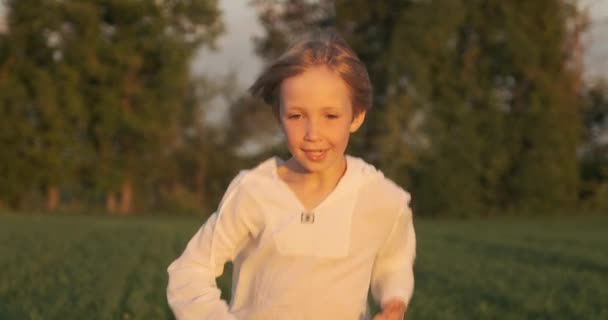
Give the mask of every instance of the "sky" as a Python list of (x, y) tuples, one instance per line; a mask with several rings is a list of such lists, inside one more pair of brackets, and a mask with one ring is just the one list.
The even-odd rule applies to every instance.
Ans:
[(258, 22), (255, 10), (247, 4), (250, 0), (220, 0), (220, 5), (223, 12), (223, 17), (226, 29), (225, 33), (217, 40), (217, 46), (219, 50), (215, 51), (204, 49), (198, 51), (193, 60), (193, 73), (198, 74), (208, 74), (221, 76), (231, 72), (236, 72), (241, 86), (245, 88), (251, 84), (262, 68), (262, 61), (255, 55), (252, 37), (264, 35), (262, 27)]
[(590, 16), (591, 24), (586, 36), (584, 43), (586, 49), (585, 60), (586, 78), (591, 79), (598, 77), (604, 77), (608, 78), (608, 0), (579, 0), (581, 7), (587, 10)]
[(4, 0), (0, 0), (0, 32), (3, 32), (6, 27), (5, 24), (5, 11)]

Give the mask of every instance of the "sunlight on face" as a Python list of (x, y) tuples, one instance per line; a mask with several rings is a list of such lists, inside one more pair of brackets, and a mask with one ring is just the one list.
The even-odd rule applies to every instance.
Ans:
[(363, 122), (364, 112), (353, 118), (353, 111), (349, 89), (343, 80), (336, 74), (325, 67), (316, 67), (307, 70), (299, 75), (285, 79), (281, 86), (281, 93), (280, 122), (287, 139), (288, 147), (293, 157), (301, 167), (311, 172), (317, 172), (329, 169), (340, 163), (344, 157), (344, 153), (348, 144), (350, 133), (355, 132)]

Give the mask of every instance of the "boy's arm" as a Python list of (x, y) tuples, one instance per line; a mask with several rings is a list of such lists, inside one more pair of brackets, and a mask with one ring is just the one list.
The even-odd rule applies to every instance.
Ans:
[(239, 176), (233, 180), (220, 204), (219, 209), (206, 222), (191, 239), (182, 255), (170, 264), (168, 268), (169, 281), (167, 289), (167, 296), (169, 304), (177, 320), (206, 319), (233, 320), (237, 319), (229, 312), (227, 303), (220, 298), (221, 293), (216, 284), (216, 278), (223, 273), (224, 264), (228, 261), (233, 259), (244, 242), (248, 240), (254, 230), (257, 223), (253, 217), (256, 209), (253, 202), (239, 186)]
[(396, 219), (391, 231), (377, 255), (372, 274), (371, 284), (373, 297), (383, 308), (383, 312), (378, 319), (392, 319), (392, 316), (386, 316), (386, 314), (394, 314), (401, 310), (401, 317), (396, 318), (401, 319), (410, 300), (413, 293), (414, 285), (414, 279), (413, 268), (415, 257), (416, 243), (415, 232), (413, 224), (411, 211), (406, 204)]

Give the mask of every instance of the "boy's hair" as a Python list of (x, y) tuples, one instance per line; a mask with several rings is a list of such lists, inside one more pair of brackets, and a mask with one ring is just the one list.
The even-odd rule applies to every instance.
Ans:
[(274, 115), (279, 117), (280, 105), (280, 87), (283, 80), (298, 75), (310, 68), (324, 66), (338, 75), (345, 82), (351, 94), (351, 101), (354, 115), (370, 109), (372, 104), (372, 86), (365, 66), (342, 37), (334, 29), (317, 29), (294, 42), (279, 58), (267, 67), (250, 88), (249, 92), (255, 97), (261, 98), (272, 107)]

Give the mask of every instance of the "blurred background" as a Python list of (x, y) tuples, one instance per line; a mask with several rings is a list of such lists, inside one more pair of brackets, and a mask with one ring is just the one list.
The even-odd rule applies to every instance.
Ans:
[(608, 72), (608, 3), (604, 1), (536, 1), (532, 3), (481, 1), (303, 1), (4, 1), (2, 7), (0, 66), (1, 107), (0, 206), (9, 210), (104, 212), (122, 214), (158, 212), (208, 214), (214, 208), (228, 181), (239, 171), (274, 153), (287, 156), (277, 127), (267, 107), (247, 97), (246, 90), (266, 62), (272, 61), (294, 36), (316, 26), (334, 26), (341, 31), (368, 66), (375, 89), (374, 107), (362, 131), (356, 134), (349, 152), (367, 159), (413, 193), (416, 213), (426, 216), (484, 216), (526, 211), (531, 214), (550, 214), (558, 211), (608, 210), (607, 153), (608, 137), (606, 76)]
[[(409, 314), (416, 319), (608, 319), (608, 291), (600, 285), (608, 282), (608, 146), (608, 0), (537, 0), (533, 1), (443, 0), (316, 1), (312, 0), (132, 0), (0, 0), (0, 264), (6, 271), (0, 278), (0, 319), (67, 319), (86, 314), (101, 319), (172, 318), (164, 298), (165, 266), (181, 252), (190, 236), (214, 210), (228, 183), (237, 172), (273, 155), (289, 157), (269, 107), (245, 93), (265, 64), (278, 57), (292, 38), (314, 27), (336, 27), (367, 65), (375, 89), (374, 104), (362, 129), (352, 137), (349, 153), (371, 162), (413, 195), (412, 205), (419, 224), (418, 290)], [(229, 297), (229, 276), (221, 284)], [(495, 275), (480, 281), (477, 275)]]

